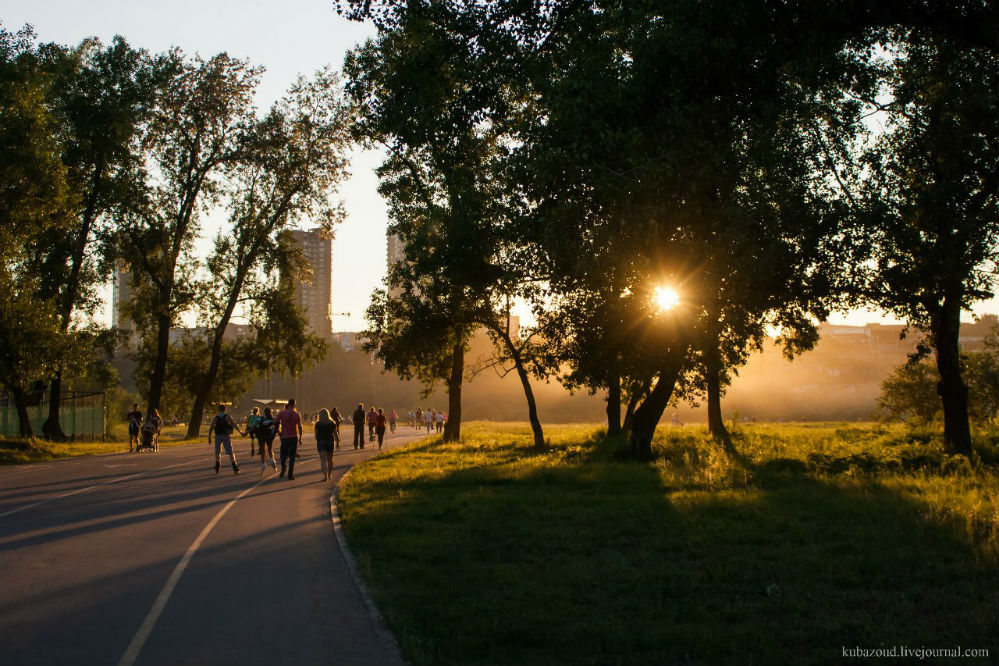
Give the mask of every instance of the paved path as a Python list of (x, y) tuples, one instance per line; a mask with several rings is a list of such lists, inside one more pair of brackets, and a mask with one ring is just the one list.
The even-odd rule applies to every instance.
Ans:
[[(335, 455), (335, 480), (323, 484), (312, 436), (307, 434), (293, 482), (248, 462), (249, 444), (244, 440), (235, 443), (243, 474), (236, 476), (225, 466), (216, 478), (209, 445), (186, 445), (150, 453), (87, 457), (38, 464), (0, 468), (0, 664), (196, 664), (200, 665), (249, 664), (402, 664), (402, 660), (384, 628), (375, 625), (342, 557), (332, 529), (329, 502), (334, 483), (355, 463), (378, 452), (348, 448)], [(406, 428), (385, 440), (388, 449), (419, 437)]]

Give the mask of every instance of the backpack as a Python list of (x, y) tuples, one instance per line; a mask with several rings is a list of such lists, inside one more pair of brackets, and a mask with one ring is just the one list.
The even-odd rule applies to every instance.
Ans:
[(270, 417), (262, 417), (256, 428), (256, 436), (265, 440), (269, 440), (273, 438), (276, 432), (277, 421)]
[(227, 435), (231, 434), (232, 430), (231, 426), (229, 424), (225, 414), (217, 414), (214, 418), (214, 431), (216, 435)]

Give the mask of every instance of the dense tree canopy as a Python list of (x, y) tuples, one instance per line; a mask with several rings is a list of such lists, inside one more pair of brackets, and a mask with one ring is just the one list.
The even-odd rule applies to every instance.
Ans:
[[(965, 429), (944, 428), (953, 449), (967, 452), (967, 413), (947, 399), (961, 378), (947, 359), (955, 353), (960, 310), (986, 294), (995, 276), (994, 144), (995, 86), (990, 75), (970, 81), (970, 71), (995, 71), (996, 12), (977, 3), (841, 2), (809, 7), (767, 2), (746, 5), (678, 0), (659, 2), (341, 2), (338, 8), (354, 18), (372, 19), (380, 31), (351, 74), (368, 99), (368, 123), (393, 139), (387, 169), (419, 183), (438, 182), (440, 190), (411, 188), (405, 203), (441, 207), (454, 194), (489, 193), (501, 210), (478, 206), (472, 215), (452, 215), (448, 236), (467, 258), (488, 260), (471, 278), (481, 280), (521, 263), (539, 287), (524, 293), (545, 333), (544, 365), (571, 385), (608, 390), (608, 427), (616, 429), (622, 392), (640, 399), (630, 424), (636, 454), (648, 455), (653, 430), (671, 398), (707, 394), (713, 431), (724, 436), (718, 399), (731, 373), (775, 326), (792, 356), (816, 342), (815, 323), (838, 307), (865, 302), (896, 311), (933, 331), (945, 408)], [(500, 149), (473, 179), (455, 180), (463, 138), (489, 135)], [(925, 271), (945, 260), (964, 269), (964, 290), (927, 305), (934, 279), (954, 283), (944, 270), (923, 277), (907, 268), (913, 253), (926, 255)], [(935, 254), (922, 252), (944, 221), (967, 229), (947, 236)], [(677, 306), (667, 311), (654, 305), (652, 294), (667, 287), (680, 295)], [(896, 115), (880, 138), (871, 131), (871, 111)], [(441, 274), (426, 262), (411, 267), (413, 283)], [(395, 219), (427, 220), (426, 212), (392, 210)], [(502, 227), (502, 243), (482, 245)], [(381, 311), (392, 309), (390, 291)]]
[(71, 228), (71, 212), (76, 200), (69, 185), (67, 169), (61, 158), (60, 125), (53, 103), (53, 86), (63, 62), (70, 56), (61, 47), (35, 45), (33, 32), (27, 29), (12, 34), (0, 26), (0, 183), (3, 191), (0, 197), (0, 380), (13, 397), (18, 412), (21, 436), (28, 437), (34, 435), (26, 410), (26, 393), (36, 382), (49, 376), (71, 352), (72, 342), (60, 332), (58, 303), (46, 289), (45, 256), (47, 249), (44, 240), (54, 234), (64, 234)]
[(196, 259), (192, 253), (202, 217), (208, 208), (218, 203), (243, 147), (243, 133), (254, 121), (252, 98), (261, 70), (222, 53), (208, 60), (186, 58), (177, 50), (170, 53), (170, 69), (158, 92), (149, 122), (144, 125), (141, 141), (148, 168), (139, 192), (119, 219), (118, 228), (122, 258), (131, 270), (134, 296), (129, 313), (143, 335), (144, 352), (153, 355), (148, 397), (149, 409), (159, 408), (168, 359), (170, 329), (177, 324), (179, 316), (191, 307), (196, 293)]

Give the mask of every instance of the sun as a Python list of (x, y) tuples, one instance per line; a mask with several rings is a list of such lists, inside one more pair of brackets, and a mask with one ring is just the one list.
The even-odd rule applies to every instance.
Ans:
[(660, 286), (655, 288), (653, 294), (654, 302), (660, 311), (667, 311), (672, 309), (679, 305), (680, 297), (677, 291), (670, 287)]

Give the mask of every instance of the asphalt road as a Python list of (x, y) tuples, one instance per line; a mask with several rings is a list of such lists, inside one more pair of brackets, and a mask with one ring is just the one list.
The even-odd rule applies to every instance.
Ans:
[[(376, 453), (378, 449), (353, 450), (349, 445), (334, 456), (335, 480), (323, 483), (313, 437), (307, 433), (292, 482), (269, 470), (261, 477), (258, 459), (250, 463), (246, 439), (234, 443), (243, 472), (236, 477), (225, 463), (216, 477), (212, 449), (206, 444), (161, 449), (159, 453), (116, 454), (0, 468), (0, 664), (79, 665), (125, 664), (156, 665), (401, 664), (402, 660), (384, 628), (377, 626), (352, 579), (332, 529), (329, 500), (334, 485), (353, 464)], [(406, 427), (385, 439), (387, 449), (420, 437)]]

